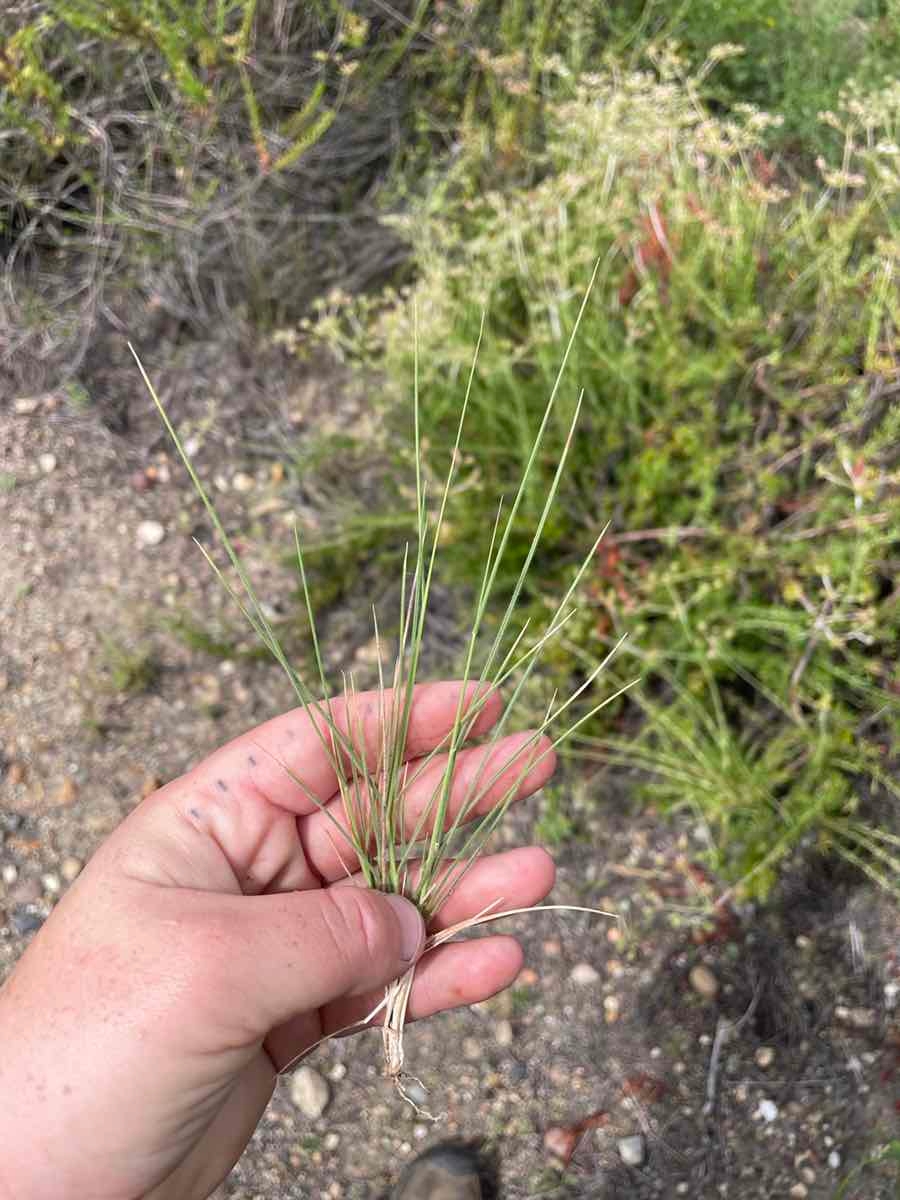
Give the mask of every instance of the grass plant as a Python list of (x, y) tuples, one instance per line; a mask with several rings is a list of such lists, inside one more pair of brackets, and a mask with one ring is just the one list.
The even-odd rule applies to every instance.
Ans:
[[(452, 727), (444, 739), (411, 770), (404, 754), (427, 628), (430, 594), (458, 471), (478, 354), (472, 360), (443, 483), (434, 497), (429, 494), (422, 465), (418, 364), (414, 367), (413, 432), (416, 465), (414, 535), (403, 561), (396, 659), (385, 668), (378, 614), (373, 610), (378, 665), (381, 745), (374, 762), (366, 756), (361, 728), (342, 729), (332, 716), (330, 701), (337, 697), (351, 702), (357, 692), (354, 675), (346, 672), (337, 689), (330, 684), (319, 639), (303, 545), (295, 526), (296, 561), (307, 615), (314, 671), (309, 680), (289, 660), (233, 544), (139, 360), (142, 375), (223, 546), (232, 574), (203, 552), (263, 644), (285, 672), (301, 707), (311, 718), (339, 780), (345, 824), (330, 815), (336, 840), (346, 843), (369, 887), (409, 897), (428, 922), (442, 907), (482, 852), (532, 769), (624, 691), (628, 683), (598, 701), (581, 704), (619, 647), (613, 647), (569, 694), (552, 696), (543, 716), (515, 757), (513, 779), (505, 781), (510, 764), (491, 770), (491, 751), (508, 731), (529, 680), (575, 613), (573, 601), (605, 530), (600, 530), (539, 630), (521, 618), (520, 602), (565, 472), (579, 417), (580, 399), (570, 417), (565, 441), (525, 552), (512, 563), (513, 538), (532, 474), (554, 420), (566, 366), (590, 295), (589, 286), (572, 329), (522, 475), (508, 505), (498, 507), (470, 615), (460, 696)], [(407, 1006), (416, 967), (391, 986), (372, 1018), (382, 1010), (386, 1071), (402, 1091), (405, 1072), (403, 1038)], [(458, 809), (451, 811), (450, 798), (456, 764), (489, 697), (501, 691), (506, 698)], [(414, 818), (406, 803), (411, 791), (439, 754), (446, 761), (425, 808)], [(470, 920), (433, 936), (427, 945), (433, 949), (465, 929), (502, 916), (501, 898)], [(512, 570), (515, 582), (504, 594), (498, 617), (488, 624), (498, 578)], [(503, 776), (502, 795), (495, 796)]]

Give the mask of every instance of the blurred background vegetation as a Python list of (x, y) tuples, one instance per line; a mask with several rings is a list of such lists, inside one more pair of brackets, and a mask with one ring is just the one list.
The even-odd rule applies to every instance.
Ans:
[[(612, 673), (643, 683), (588, 729), (576, 755), (633, 774), (638, 794), (704, 829), (711, 870), (747, 895), (765, 896), (785, 859), (801, 845), (836, 854), (900, 892), (897, 761), (900, 708), (900, 371), (896, 336), (900, 310), (900, 0), (683, 0), (488, 0), (328, 0), (11, 0), (0, 16), (0, 362), (17, 393), (58, 387), (76, 404), (91, 403), (89, 362), (105, 336), (165, 320), (187, 339), (238, 320), (294, 356), (327, 349), (369, 380), (382, 436), (296, 446), (295, 469), (313, 473), (368, 455), (385, 463), (377, 503), (344, 504), (316, 559), (320, 589), (330, 597), (361, 563), (395, 574), (405, 537), (414, 300), (429, 469), (442, 476), (483, 312), (488, 322), (475, 377), (464, 464), (443, 557), (444, 582), (463, 599), (477, 577), (496, 502), (517, 481), (595, 262), (601, 265), (565, 382), (556, 441), (548, 444), (522, 518), (522, 537), (546, 492), (579, 388), (585, 388), (584, 417), (522, 614), (539, 616), (600, 528), (612, 521), (544, 687), (567, 687), (629, 633)], [(565, 803), (551, 797), (546, 832), (570, 836)]]

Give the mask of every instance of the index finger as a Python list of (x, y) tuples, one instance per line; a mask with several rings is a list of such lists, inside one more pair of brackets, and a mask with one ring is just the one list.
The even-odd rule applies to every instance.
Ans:
[[(305, 817), (327, 802), (338, 791), (339, 783), (327, 721), (300, 707), (277, 717), (227, 743), (185, 776), (183, 782), (192, 787), (221, 791), (223, 781), (232, 795), (263, 798), (273, 805)], [(474, 682), (445, 681), (418, 685), (414, 688), (404, 758), (425, 756), (443, 742), (452, 730), (462, 694), (464, 713), (476, 700), (481, 707), (470, 734), (474, 738), (488, 731), (501, 715), (502, 703), (496, 690), (485, 696), (485, 686)], [(369, 768), (376, 766), (382, 754), (385, 717), (389, 722), (395, 698), (391, 688), (318, 702), (323, 711), (327, 702), (331, 718)]]

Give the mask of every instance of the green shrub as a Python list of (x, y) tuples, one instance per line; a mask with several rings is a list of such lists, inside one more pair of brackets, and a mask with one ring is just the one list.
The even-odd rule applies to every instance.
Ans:
[[(372, 217), (352, 223), (342, 219), (359, 201), (390, 157), (401, 113), (402, 89), (380, 84), (385, 73), (397, 72), (410, 43), (410, 30), (357, 16), (348, 5), (322, 2), (300, 6), (257, 5), (257, 0), (48, 0), (0, 13), (0, 242), (7, 270), (0, 305), (0, 363), (22, 388), (52, 387), (81, 369), (102, 316), (118, 330), (163, 315), (197, 331), (235, 317), (261, 324), (294, 316), (330, 276), (362, 284), (397, 254)], [(369, 104), (370, 93), (381, 87), (378, 104)]]
[(404, 223), (419, 271), (411, 305), (406, 295), (352, 303), (335, 296), (320, 305), (317, 333), (351, 358), (382, 368), (402, 410), (417, 356), (433, 472), (449, 452), (461, 386), (485, 309), (489, 315), (470, 406), (469, 445), (479, 448), (465, 468), (443, 557), (452, 579), (472, 581), (496, 501), (518, 477), (594, 261), (599, 273), (569, 367), (557, 443), (543, 458), (522, 518), (523, 537), (550, 485), (566, 421), (582, 387), (585, 411), (536, 577), (551, 586), (589, 536), (613, 520), (565, 646), (591, 666), (626, 632), (623, 673), (641, 661), (646, 685), (632, 704), (647, 718), (636, 740), (622, 738), (616, 720), (597, 730), (590, 752), (649, 771), (651, 793), (670, 807), (690, 807), (708, 831), (711, 859), (724, 877), (764, 894), (778, 861), (807, 835), (829, 840), (884, 881), (897, 872), (897, 841), (858, 819), (863, 798), (891, 793), (890, 757), (900, 714), (900, 616), (896, 595), (900, 367), (892, 350), (900, 309), (895, 276), (900, 258), (900, 155), (896, 143), (900, 87), (866, 100), (848, 96), (840, 116), (829, 117), (846, 144), (839, 169), (822, 165), (820, 183), (782, 186), (759, 142), (774, 120), (750, 109), (728, 119), (710, 116), (676, 56), (667, 50), (651, 74), (607, 71), (581, 77), (570, 100), (548, 104), (541, 179), (530, 186), (472, 195), (464, 156)]
[(843, 88), (853, 80), (873, 91), (895, 78), (900, 47), (900, 4), (895, 0), (741, 0), (686, 0), (673, 6), (656, 0), (626, 0), (619, 8), (623, 19), (642, 20), (651, 37), (676, 39), (695, 70), (699, 70), (715, 46), (726, 42), (742, 46), (743, 53), (729, 60), (703, 84), (707, 98), (726, 112), (745, 101), (782, 115), (785, 123), (775, 132), (775, 139), (809, 161), (817, 152), (834, 146), (834, 140), (818, 120), (818, 112), (835, 108)]

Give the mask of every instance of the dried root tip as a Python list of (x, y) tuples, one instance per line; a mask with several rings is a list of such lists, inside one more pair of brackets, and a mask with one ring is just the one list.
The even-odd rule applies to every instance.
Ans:
[(419, 1095), (427, 1091), (419, 1079), (404, 1070), (404, 1035), (407, 1011), (415, 970), (413, 965), (406, 974), (386, 988), (385, 999), (384, 1022), (382, 1029), (385, 1069), (385, 1075), (392, 1079), (399, 1094), (415, 1111), (421, 1118), (431, 1121), (438, 1119), (420, 1105), (407, 1089), (406, 1083), (416, 1083)]
[(385, 1074), (395, 1080), (403, 1076), (404, 1058), (404, 1032), (409, 998), (414, 978), (415, 970), (414, 965), (399, 979), (387, 987), (385, 994), (384, 1024), (382, 1028), (385, 1068)]
[(436, 1116), (419, 1104), (414, 1097), (410, 1095), (405, 1086), (407, 1081), (416, 1084), (422, 1093), (426, 1093), (427, 1089), (419, 1078), (409, 1073), (404, 1073), (394, 1078), (394, 1084), (401, 1098), (413, 1108), (417, 1116), (432, 1123), (436, 1123), (443, 1119), (443, 1116)]

